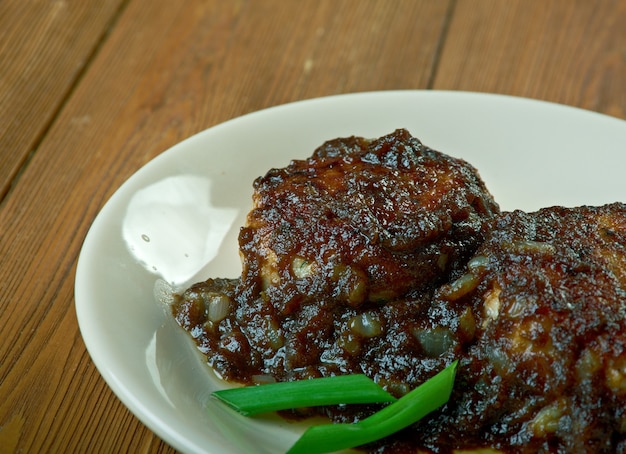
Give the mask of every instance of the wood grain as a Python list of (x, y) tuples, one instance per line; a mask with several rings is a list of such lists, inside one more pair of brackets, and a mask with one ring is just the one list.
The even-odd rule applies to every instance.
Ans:
[(470, 0), (459, 0), (454, 10), (449, 32), (446, 37), (433, 88), (467, 90), (508, 94), (539, 99), (571, 105), (608, 114), (620, 118), (626, 118), (626, 2), (622, 0), (576, 1), (565, 0), (543, 1), (514, 0), (510, 1), (489, 0), (477, 2)]
[(0, 4), (0, 202), (7, 191), (12, 181), (35, 148), (79, 78), (114, 20), (124, 0), (110, 0), (95, 2), (82, 2), (3, 0)]
[(277, 104), (326, 95), (370, 90), (435, 88), (494, 92), (562, 102), (624, 118), (626, 114), (626, 3), (622, 0), (451, 0), (447, 1), (297, 0), (119, 0), (74, 2), (33, 0), (5, 0), (0, 3), (0, 200), (0, 335), (0, 452), (174, 452), (126, 409), (100, 377), (84, 347), (75, 317), (73, 290), (76, 262), (85, 234), (103, 204), (128, 177), (156, 155), (194, 133), (234, 117)]
[[(83, 347), (73, 307), (73, 285), (76, 259), (88, 227), (107, 198), (130, 175), (158, 153), (191, 134), (219, 122), (250, 111), (298, 99), (343, 92), (397, 88), (425, 88), (433, 72), (436, 52), (447, 14), (447, 3), (397, 2), (397, 9), (380, 2), (308, 2), (305, 14), (301, 2), (186, 1), (182, 2), (135, 0), (129, 2), (57, 114), (0, 210), (0, 269), (4, 270), (0, 310), (9, 317), (0, 327), (0, 383), (0, 446), (22, 452), (165, 452), (171, 450), (125, 409), (99, 376)], [(26, 136), (25, 127), (16, 132)]]

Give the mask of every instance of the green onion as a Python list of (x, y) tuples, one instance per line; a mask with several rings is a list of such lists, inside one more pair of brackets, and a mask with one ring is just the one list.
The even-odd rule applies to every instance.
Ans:
[(458, 361), (454, 361), (451, 365), (400, 399), (369, 417), (357, 423), (351, 424), (327, 424), (310, 427), (286, 454), (316, 454), (332, 452), (359, 446), (381, 439), (411, 425), (446, 403), (450, 397), (456, 373)]
[(244, 415), (248, 416), (266, 412), (314, 406), (328, 405), (366, 403), (384, 403), (393, 402), (397, 400), (365, 375), (357, 374), (319, 378), (290, 382), (284, 382), (215, 391), (213, 395)]

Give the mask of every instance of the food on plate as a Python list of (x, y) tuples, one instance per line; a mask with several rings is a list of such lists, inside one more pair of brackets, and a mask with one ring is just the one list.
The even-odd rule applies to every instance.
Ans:
[[(500, 211), (473, 166), (426, 147), (404, 130), (399, 130), (375, 140), (354, 137), (332, 140), (319, 147), (308, 160), (294, 161), (285, 169), (273, 169), (254, 182), (253, 207), (239, 236), (243, 268), (241, 279), (211, 279), (190, 287), (176, 307), (176, 318), (185, 329), (192, 332), (202, 351), (208, 355), (210, 365), (225, 379), (247, 382), (270, 380), (282, 381), (363, 371), (400, 395), (419, 384), (411, 370), (418, 359), (414, 353), (412, 325), (404, 322), (418, 318), (436, 286), (461, 273), (464, 264), (484, 238), (487, 223)], [(411, 297), (411, 305), (403, 301)]]
[[(446, 452), (449, 447), (492, 447), (507, 452), (624, 452), (626, 448), (626, 204), (616, 203), (600, 207), (546, 208), (534, 213), (512, 212), (503, 214), (494, 221), (488, 237), (468, 263), (464, 275), (438, 289), (425, 316), (421, 320), (421, 336), (438, 336), (445, 339), (447, 349), (435, 359), (443, 365), (449, 356), (460, 358), (458, 378), (449, 406), (407, 436), (406, 446), (423, 446), (438, 452)], [(473, 336), (467, 337), (468, 330), (460, 328), (469, 313), (473, 321)], [(426, 367), (417, 373), (427, 374)]]
[[(380, 440), (416, 423), (448, 402), (454, 384), (457, 362), (455, 361), (419, 386), (386, 407), (366, 418), (354, 423), (314, 425), (305, 432), (286, 454), (322, 454), (368, 444)], [(303, 383), (311, 380), (303, 380), (295, 383)]]
[(398, 401), (395, 397), (390, 394), (368, 377), (362, 374), (350, 374), (287, 382), (277, 382), (254, 386), (229, 388), (216, 391), (212, 395), (240, 413), (247, 416), (282, 410), (305, 407), (331, 405), (363, 403), (388, 403)]
[[(269, 172), (254, 182), (253, 205), (239, 238), (243, 269), (238, 279), (212, 278), (196, 284), (177, 297), (172, 310), (177, 321), (193, 338), (216, 372), (226, 379), (248, 384), (363, 373), (394, 396), (401, 397), (458, 359), (456, 384), (448, 404), (411, 427), (366, 448), (372, 452), (398, 453), (418, 449), (435, 452), (487, 447), (508, 452), (626, 451), (626, 205), (617, 203), (600, 207), (548, 208), (533, 213), (501, 212), (472, 165), (428, 148), (404, 130), (399, 130), (375, 140), (352, 137), (327, 141), (309, 158)], [(298, 415), (324, 414), (336, 422), (360, 422), (382, 407), (378, 403), (299, 410)]]
[(303, 406), (340, 405), (369, 402), (385, 402), (391, 404), (357, 423), (313, 425), (302, 435), (286, 454), (320, 454), (367, 444), (390, 435), (411, 425), (442, 406), (449, 400), (453, 387), (458, 361), (454, 362), (410, 392), (399, 399), (394, 398), (364, 375), (343, 375), (290, 382), (282, 382), (253, 386), (225, 389), (213, 392), (212, 395), (245, 416), (281, 409), (298, 408)]
[(369, 303), (383, 303), (430, 289), (447, 279), (471, 254), (483, 237), (485, 223), (499, 210), (474, 168), (467, 163), (430, 149), (403, 129), (373, 141), (355, 137), (332, 140), (319, 147), (309, 159), (292, 161), (286, 168), (272, 170), (254, 182), (253, 206), (240, 233), (239, 242), (243, 263), (242, 284), (248, 298), (261, 294), (281, 315), (299, 311), (302, 306), (321, 298), (354, 307)]

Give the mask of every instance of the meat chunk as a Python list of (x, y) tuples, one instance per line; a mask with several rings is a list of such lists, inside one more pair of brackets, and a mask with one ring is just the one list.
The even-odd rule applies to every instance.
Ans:
[[(254, 206), (239, 237), (243, 267), (241, 280), (210, 280), (192, 287), (184, 294), (177, 308), (177, 320), (193, 334), (214, 368), (225, 378), (250, 383), (257, 375), (282, 380), (356, 372), (377, 367), (381, 370), (372, 372), (389, 387), (401, 391), (416, 384), (412, 370), (416, 362), (413, 337), (405, 322), (417, 318), (435, 287), (461, 272), (464, 264), (485, 237), (487, 224), (498, 212), (498, 207), (472, 166), (422, 145), (404, 129), (372, 141), (355, 137), (332, 140), (319, 147), (309, 159), (293, 162), (286, 168), (272, 170), (254, 182)], [(202, 307), (230, 307), (228, 314), (217, 320)], [(398, 303), (410, 298), (410, 304)]]
[(398, 130), (391, 134), (372, 141), (355, 137), (332, 140), (319, 147), (310, 159), (293, 162), (286, 168), (272, 170), (254, 182), (254, 205), (240, 234), (240, 250), (243, 261), (242, 285), (253, 293), (264, 292), (269, 301), (283, 313), (295, 312), (302, 304), (323, 299), (355, 307), (367, 302), (380, 303), (430, 290), (453, 274), (483, 239), (485, 223), (498, 212), (498, 207), (473, 168), (467, 163), (432, 150), (404, 130)]
[[(440, 452), (442, 447), (491, 446), (509, 452), (624, 452), (626, 448), (626, 205), (617, 203), (601, 207), (548, 208), (529, 214), (518, 211), (504, 214), (496, 220), (487, 239), (468, 264), (466, 274), (439, 289), (423, 325), (423, 330), (443, 330), (448, 334), (450, 348), (441, 358), (442, 364), (454, 357), (461, 359), (459, 380), (452, 400), (446, 411), (428, 422), (417, 432), (420, 443)], [(475, 322), (474, 336), (470, 338), (457, 328), (469, 309)]]

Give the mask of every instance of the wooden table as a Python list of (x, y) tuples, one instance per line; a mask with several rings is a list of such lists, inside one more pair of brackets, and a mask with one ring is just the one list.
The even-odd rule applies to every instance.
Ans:
[(0, 8), (0, 452), (172, 452), (170, 448), (137, 420), (111, 392), (93, 365), (80, 336), (75, 313), (73, 291), (76, 262), (86, 231), (107, 199), (136, 170), (170, 146), (199, 131), (245, 113), (288, 102), (339, 93), (393, 89), (446, 89), (501, 93), (554, 101), (626, 119), (626, 1), (622, 0), (440, 0), (305, 0), (131, 0), (69, 1), (2, 0)]

